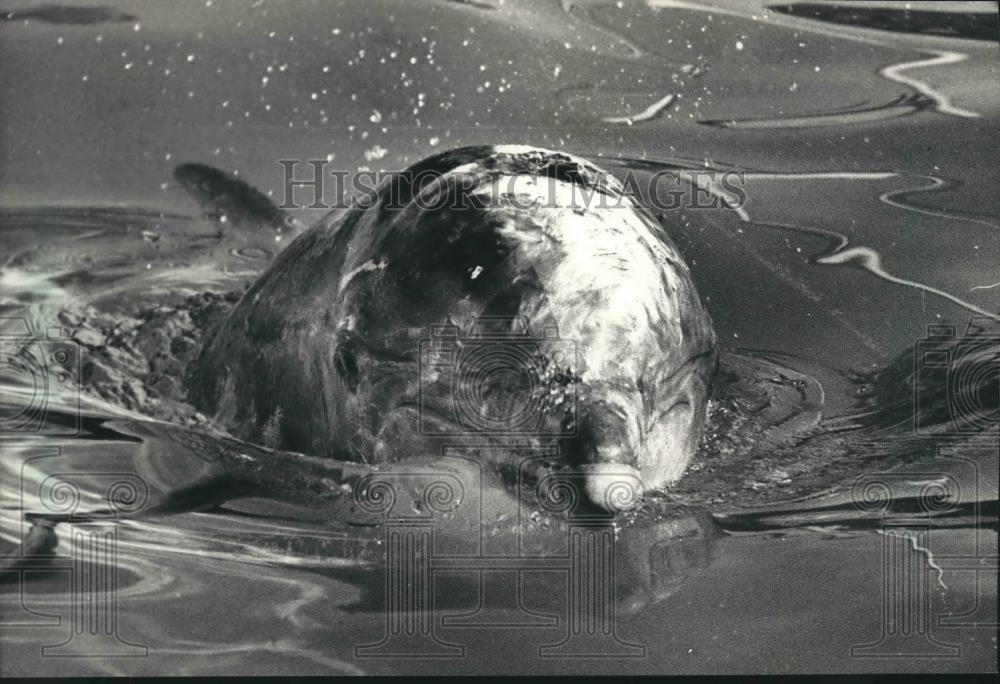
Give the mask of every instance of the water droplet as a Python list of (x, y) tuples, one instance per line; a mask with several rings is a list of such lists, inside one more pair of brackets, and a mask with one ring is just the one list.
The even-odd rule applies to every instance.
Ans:
[(365, 151), (364, 154), (366, 161), (381, 160), (387, 153), (389, 151), (376, 144), (375, 146)]

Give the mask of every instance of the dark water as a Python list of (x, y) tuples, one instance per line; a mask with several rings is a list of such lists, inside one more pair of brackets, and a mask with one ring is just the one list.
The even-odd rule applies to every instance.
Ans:
[[(883, 2), (848, 12), (805, 5), (674, 1), (278, 2), (5, 3), (0, 14), (0, 299), (5, 343), (60, 330), (75, 340), (35, 339), (42, 376), (4, 367), (0, 494), (0, 669), (6, 674), (573, 672), (996, 671), (997, 439), (996, 382), (1000, 302), (1000, 208), (995, 191), (999, 92), (997, 42), (984, 39), (990, 3), (954, 3), (910, 13)], [(683, 479), (608, 530), (519, 499), (458, 457), (428, 464), (429, 471), (450, 473), (469, 495), (458, 509), (438, 518), (426, 579), (434, 611), (404, 610), (403, 633), (437, 636), (365, 650), (387, 634), (386, 605), (411, 594), (385, 580), (393, 538), (381, 519), (344, 498), (312, 496), (316, 481), (355, 482), (367, 472), (275, 452), (216, 433), (176, 393), (198, 337), (295, 234), (297, 224), (214, 211), (183, 188), (179, 164), (209, 164), (282, 202), (282, 159), (327, 159), (336, 170), (396, 170), (446, 147), (499, 141), (561, 148), (593, 159), (615, 174), (647, 178), (662, 171), (681, 187), (707, 187), (725, 171), (742, 171), (747, 202), (737, 209), (673, 209), (659, 216), (685, 255), (723, 341), (722, 372), (703, 449)], [(613, 536), (615, 620), (581, 612), (566, 570), (578, 544), (607, 544)], [(491, 520), (470, 534), (469, 505)], [(300, 208), (293, 216), (306, 226), (325, 211)], [(925, 349), (944, 353), (947, 368), (930, 367)], [(585, 644), (589, 624), (615, 628)], [(171, 515), (134, 515), (159, 504)], [(24, 378), (48, 382), (40, 396)]]

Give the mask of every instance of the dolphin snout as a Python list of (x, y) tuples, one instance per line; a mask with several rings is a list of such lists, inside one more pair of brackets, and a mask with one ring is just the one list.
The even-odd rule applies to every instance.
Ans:
[(590, 502), (610, 512), (627, 511), (637, 506), (641, 501), (644, 491), (638, 470), (631, 466), (625, 464), (609, 462), (586, 464), (581, 467), (585, 477), (585, 493)]
[(630, 423), (628, 412), (609, 402), (600, 402), (589, 405), (581, 423), (577, 443), (579, 450), (577, 456), (579, 469), (583, 475), (584, 493), (591, 503), (611, 512), (628, 510), (638, 505), (645, 490), (637, 462), (637, 449), (640, 437)]

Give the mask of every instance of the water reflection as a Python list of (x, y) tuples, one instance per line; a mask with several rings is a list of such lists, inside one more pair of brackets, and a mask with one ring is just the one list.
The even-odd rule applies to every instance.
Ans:
[(969, 12), (916, 9), (908, 5), (904, 7), (852, 6), (801, 2), (790, 4), (779, 4), (769, 5), (769, 9), (791, 15), (839, 24), (891, 31), (991, 41), (997, 40), (997, 27), (994, 15), (988, 12)]
[[(387, 672), (401, 665), (356, 658), (355, 646), (378, 644), (386, 634), (388, 519), (359, 505), (352, 493), (373, 469), (282, 452), (217, 433), (193, 412), (181, 412), (183, 371), (202, 334), (285, 245), (293, 233), (266, 200), (283, 190), (277, 158), (334, 158), (347, 170), (366, 165), (402, 168), (436, 148), (507, 141), (556, 146), (586, 155), (620, 176), (666, 174), (663, 190), (699, 188), (721, 200), (712, 211), (661, 210), (658, 217), (684, 253), (726, 346), (707, 439), (684, 480), (615, 523), (547, 509), (525, 494), (555, 470), (542, 467), (522, 484), (436, 456), (384, 473), (409, 492), (428, 474), (452, 474), (478, 506), (425, 516), (424, 499), (403, 495), (406, 515), (436, 530), (431, 562), (442, 639), (474, 635), (482, 625), (521, 625), (509, 631), (479, 631), (481, 649), (455, 661), (454, 670), (545, 669), (647, 671), (804, 665), (835, 670), (865, 666), (845, 659), (859, 626), (877, 621), (883, 524), (888, 513), (932, 531), (912, 544), (919, 567), (935, 562), (934, 591), (951, 612), (934, 624), (995, 622), (995, 581), (986, 576), (996, 553), (996, 336), (989, 324), (970, 331), (969, 317), (997, 318), (997, 209), (992, 186), (996, 113), (995, 5), (989, 13), (685, 0), (531, 2), (457, 1), (418, 3), (299, 3), (294, 10), (216, 2), (183, 14), (160, 3), (145, 3), (142, 19), (112, 8), (47, 5), (0, 11), (6, 98), (1, 191), (8, 206), (0, 212), (0, 337), (31, 345), (53, 325), (69, 329), (82, 346), (84, 393), (56, 392), (38, 413), (29, 363), (2, 366), (0, 419), (44, 418), (0, 443), (0, 622), (4, 672), (66, 673)], [(610, 545), (619, 655), (647, 645), (643, 660), (521, 659), (563, 639), (571, 608), (569, 552), (582, 541)], [(121, 643), (150, 647), (146, 659), (39, 659), (39, 646), (61, 644), (74, 612), (70, 577), (98, 578), (100, 562), (82, 552), (107, 534), (116, 538)], [(980, 631), (962, 632), (964, 667), (994, 668), (994, 652)], [(109, 505), (109, 485), (136, 478), (149, 488), (138, 511)], [(882, 511), (853, 496), (859, 476), (891, 483), (894, 496)], [(42, 500), (54, 477), (71, 483), (80, 497), (72, 512)], [(744, 174), (747, 202), (732, 205), (715, 180), (733, 170)], [(25, 79), (17, 66), (50, 60), (52, 79)], [(762, 656), (764, 638), (788, 647)]]

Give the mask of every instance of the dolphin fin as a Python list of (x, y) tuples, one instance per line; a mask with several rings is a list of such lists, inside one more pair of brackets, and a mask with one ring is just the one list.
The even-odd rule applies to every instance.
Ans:
[(277, 233), (289, 233), (294, 236), (304, 229), (299, 221), (277, 206), (262, 192), (248, 183), (212, 166), (199, 163), (187, 163), (176, 166), (172, 174), (176, 180), (198, 203), (206, 215), (220, 222), (241, 227), (270, 229)]

